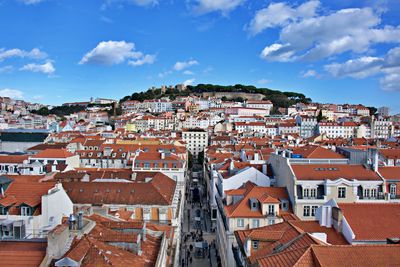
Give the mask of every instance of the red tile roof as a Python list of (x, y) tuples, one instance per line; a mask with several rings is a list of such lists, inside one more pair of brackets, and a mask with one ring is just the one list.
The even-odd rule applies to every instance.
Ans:
[(47, 242), (26, 242), (20, 241), (16, 242), (10, 241), (0, 241), (0, 266), (25, 267), (36, 267), (40, 265), (44, 258), (46, 254)]
[(334, 180), (341, 178), (350, 180), (354, 179), (361, 180), (372, 180), (377, 181), (382, 180), (380, 176), (372, 170), (364, 167), (363, 165), (355, 165), (333, 164), (310, 164), (298, 165), (292, 164), (291, 166), (297, 179), (300, 180), (323, 180), (327, 179)]
[(400, 229), (398, 225), (400, 214), (400, 203), (341, 203), (338, 207), (342, 210), (343, 214), (355, 235), (355, 240), (382, 241), (386, 241), (387, 238), (400, 237)]
[(382, 175), (384, 179), (389, 180), (400, 180), (400, 166), (394, 166), (392, 167), (379, 167), (379, 168), (378, 172)]
[(323, 148), (323, 147), (311, 145), (306, 145), (306, 146), (295, 148), (293, 149), (293, 153), (302, 155), (303, 158), (312, 158), (317, 159), (315, 158), (322, 159), (334, 159), (345, 158), (345, 157), (331, 150)]
[(30, 157), (34, 159), (37, 158), (66, 158), (71, 157), (76, 155), (64, 149), (46, 149), (40, 152), (35, 155), (34, 155)]

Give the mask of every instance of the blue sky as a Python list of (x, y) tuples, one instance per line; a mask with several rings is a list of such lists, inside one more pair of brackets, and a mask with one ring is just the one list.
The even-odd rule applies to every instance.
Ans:
[(400, 112), (400, 15), (400, 2), (395, 0), (377, 1), (322, 0), (300, 1), (214, 0), (32, 0), (0, 0), (0, 95), (6, 95), (49, 104), (58, 104), (69, 101), (83, 101), (93, 97), (109, 97), (118, 99), (126, 95), (155, 86), (183, 83), (250, 84), (261, 87), (304, 93), (315, 101), (339, 103), (345, 102), (379, 106), (386, 105), (391, 107), (394, 112)]

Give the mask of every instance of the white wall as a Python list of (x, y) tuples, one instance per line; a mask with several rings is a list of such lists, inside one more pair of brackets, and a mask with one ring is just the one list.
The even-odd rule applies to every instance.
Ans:
[[(63, 188), (61, 184), (57, 184), (54, 189), (49, 189), (50, 194), (44, 195), (42, 197), (42, 206), (41, 227), (51, 226), (49, 227), (55, 226), (61, 223), (62, 217), (66, 217), (73, 213), (73, 204), (72, 202)], [(50, 225), (50, 218), (53, 217), (53, 223), (54, 224)]]

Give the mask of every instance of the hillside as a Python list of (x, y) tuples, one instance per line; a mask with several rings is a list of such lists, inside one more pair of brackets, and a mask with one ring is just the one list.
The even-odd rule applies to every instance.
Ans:
[[(165, 93), (162, 93), (161, 89), (150, 89), (145, 92), (134, 93), (130, 96), (126, 96), (119, 101), (123, 102), (129, 100), (133, 100), (142, 101), (152, 99), (158, 99), (164, 97), (168, 97), (172, 100), (179, 96), (184, 96), (195, 95), (200, 96), (204, 93), (213, 92), (236, 92), (256, 94), (262, 94), (264, 100), (270, 100), (276, 108), (281, 107), (286, 107), (300, 102), (305, 103), (311, 102), (311, 99), (306, 97), (304, 94), (293, 92), (284, 92), (276, 90), (272, 90), (267, 88), (258, 88), (253, 86), (237, 84), (232, 86), (225, 86), (209, 84), (199, 84), (195, 86), (187, 86), (186, 91), (180, 91), (177, 89), (167, 89)], [(247, 100), (239, 97), (232, 99), (225, 98), (224, 100), (242, 101)]]

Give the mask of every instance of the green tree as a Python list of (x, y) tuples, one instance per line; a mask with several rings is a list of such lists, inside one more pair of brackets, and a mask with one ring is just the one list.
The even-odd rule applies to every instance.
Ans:
[(318, 122), (322, 121), (324, 117), (323, 118), (322, 111), (323, 110), (320, 110), (318, 116), (317, 115), (317, 120)]

